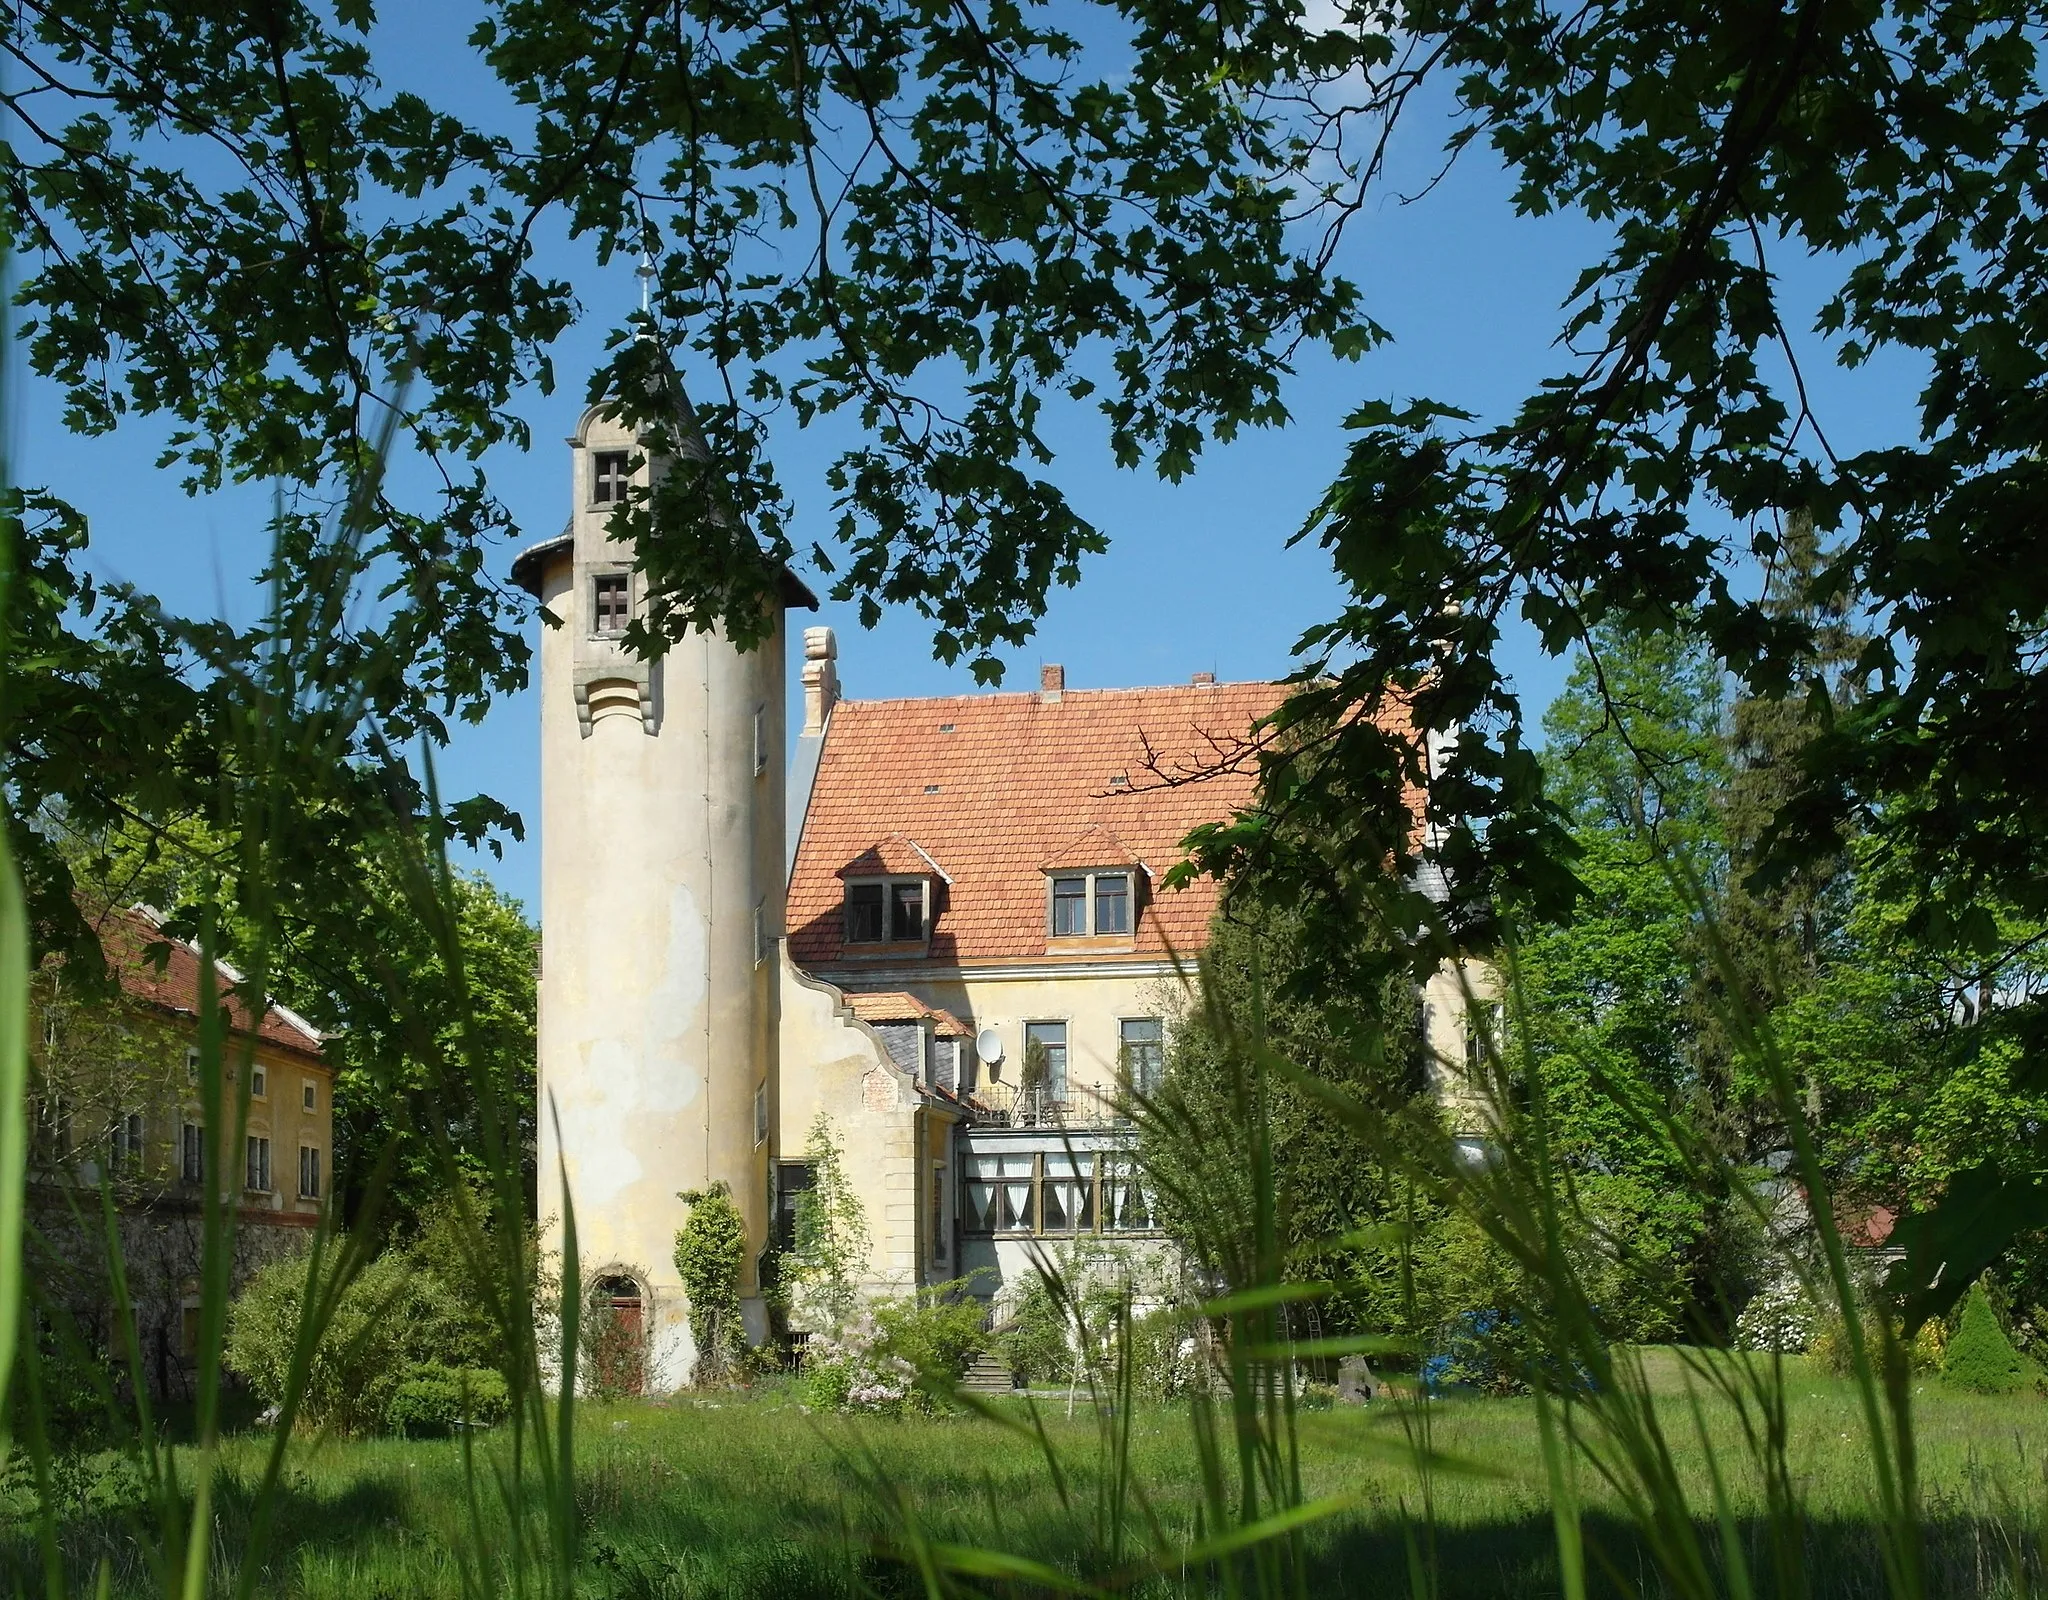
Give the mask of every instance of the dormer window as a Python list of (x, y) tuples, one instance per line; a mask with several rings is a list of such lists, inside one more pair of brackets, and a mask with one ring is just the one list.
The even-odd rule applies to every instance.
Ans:
[(1128, 870), (1064, 873), (1052, 875), (1050, 889), (1050, 936), (1056, 939), (1094, 937), (1128, 937), (1132, 930), (1133, 876)]
[(921, 877), (850, 882), (845, 889), (845, 942), (849, 944), (910, 943), (922, 942), (926, 934), (927, 902), (926, 883)]
[(593, 577), (593, 631), (600, 635), (620, 635), (627, 630), (630, 608), (630, 579), (627, 573), (602, 573)]
[(592, 488), (591, 503), (595, 506), (608, 506), (620, 504), (626, 499), (629, 457), (627, 452), (619, 451), (595, 452), (592, 458)]

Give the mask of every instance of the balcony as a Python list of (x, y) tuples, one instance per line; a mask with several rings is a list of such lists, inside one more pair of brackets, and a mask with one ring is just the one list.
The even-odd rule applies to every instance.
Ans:
[(1111, 1096), (1084, 1086), (1070, 1086), (1062, 1097), (1046, 1086), (1025, 1088), (997, 1083), (986, 1085), (969, 1097), (976, 1126), (1027, 1129), (1128, 1129), (1132, 1121)]

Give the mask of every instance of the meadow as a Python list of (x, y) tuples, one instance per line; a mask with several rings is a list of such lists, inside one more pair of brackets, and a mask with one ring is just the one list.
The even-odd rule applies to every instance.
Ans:
[[(1097, 1427), (1056, 1400), (1036, 1401), (1048, 1437), (1067, 1465), (1064, 1501), (1031, 1439), (982, 1417), (858, 1421), (809, 1415), (783, 1389), (584, 1407), (578, 1424), (579, 1593), (625, 1600), (780, 1600), (922, 1592), (917, 1578), (887, 1557), (888, 1498), (913, 1508), (935, 1538), (988, 1544), (1087, 1576), (1107, 1571), (1094, 1535)], [(1425, 1424), (1438, 1465), (1424, 1479), (1413, 1460), (1417, 1408), (1394, 1402), (1302, 1414), (1298, 1435), (1307, 1494), (1347, 1496), (1354, 1508), (1308, 1533), (1316, 1595), (1510, 1596), (1558, 1592), (1558, 1571), (1533, 1406), (1525, 1400), (1454, 1396), (1427, 1404)], [(306, 1440), (288, 1470), (272, 1554), (250, 1592), (318, 1600), (408, 1600), (460, 1595), (474, 1550), (462, 1441)], [(1931, 1594), (2026, 1594), (2039, 1581), (2048, 1445), (2048, 1401), (1971, 1397), (1925, 1379), (1915, 1396)], [(1884, 1593), (1879, 1555), (1866, 1523), (1868, 1460), (1851, 1385), (1810, 1373), (1788, 1362), (1792, 1469), (1805, 1512), (1804, 1566), (1812, 1595), (1849, 1597)], [(1696, 1426), (1676, 1359), (1656, 1362), (1671, 1446), (1695, 1506), (1710, 1507), (1710, 1452), (1742, 1517), (1760, 1508), (1733, 1417), (1719, 1402), (1703, 1403)], [(63, 1556), (74, 1586), (89, 1593), (104, 1562), (113, 1595), (147, 1590), (115, 1473), (79, 1473), (63, 1525)], [(1133, 1415), (1133, 1452), (1159, 1518), (1187, 1532), (1200, 1496), (1184, 1409), (1163, 1403)], [(1610, 1492), (1583, 1480), (1591, 1593), (1661, 1592)], [(266, 1439), (250, 1433), (228, 1443), (216, 1533), (220, 1583), (234, 1577)], [(42, 1558), (25, 1523), (6, 1533), (7, 1592), (34, 1586)], [(1141, 1595), (1208, 1592), (1204, 1573), (1158, 1575), (1136, 1586)], [(474, 1444), (483, 1479), (502, 1439), (489, 1435)], [(495, 1592), (488, 1574), (470, 1568), (475, 1592)], [(1752, 1525), (1753, 1559), (1763, 1564), (1761, 1523)], [(1024, 1402), (1004, 1402), (1005, 1414), (1025, 1418)]]

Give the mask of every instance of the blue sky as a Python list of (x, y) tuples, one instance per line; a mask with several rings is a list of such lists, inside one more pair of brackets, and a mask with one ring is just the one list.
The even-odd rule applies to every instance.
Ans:
[[(1339, 267), (1363, 287), (1367, 310), (1394, 338), (1358, 364), (1309, 356), (1284, 390), (1294, 424), (1209, 450), (1193, 477), (1175, 486), (1113, 466), (1099, 436), (1074, 432), (1051, 473), (1111, 539), (1111, 550), (1087, 564), (1078, 587), (1056, 592), (1034, 643), (1009, 659), (1011, 685), (1034, 682), (1040, 662), (1060, 661), (1073, 688), (1181, 681), (1200, 669), (1230, 680), (1283, 674), (1298, 634), (1336, 609), (1340, 591), (1320, 549), (1286, 546), (1341, 464), (1343, 418), (1362, 398), (1428, 395), (1497, 417), (1561, 362), (1551, 346), (1561, 300), (1602, 236), (1580, 217), (1515, 218), (1506, 181), (1484, 150), (1472, 150), (1423, 202), (1402, 206), (1393, 185), (1352, 226)], [(263, 553), (268, 492), (256, 485), (195, 502), (152, 464), (165, 430), (133, 423), (111, 439), (79, 440), (64, 433), (51, 392), (31, 383), (10, 454), (21, 482), (57, 487), (90, 515), (94, 569), (150, 588), (176, 609), (252, 618), (262, 602), (249, 580)], [(536, 442), (531, 454), (502, 450), (488, 462), (497, 489), (531, 540), (559, 530), (568, 506), (568, 457), (561, 441), (573, 424), (605, 330), (637, 299), (629, 263), (596, 270), (556, 240), (548, 263), (574, 281), (587, 314), (557, 347), (558, 392), (521, 399)], [(489, 791), (525, 815), (529, 841), (485, 866), (505, 889), (537, 911), (537, 704), (533, 691), (506, 699), (440, 757), (443, 794)], [(417, 86), (454, 112), (488, 123), (501, 113), (502, 97), (464, 52), (465, 7), (417, 6), (379, 25), (379, 54), (393, 83), (432, 70)], [(839, 629), (841, 676), (850, 695), (874, 697), (974, 691), (968, 673), (932, 661), (927, 626), (914, 614), (888, 614), (873, 632), (861, 630), (850, 606), (827, 605), (815, 619)], [(1855, 447), (1902, 427), (1912, 385), (1883, 368), (1852, 379), (1819, 362), (1818, 402), (1839, 446)], [(832, 515), (817, 479), (826, 458), (818, 440), (791, 432), (778, 463), (799, 496), (796, 547), (823, 539)], [(1508, 641), (1507, 662), (1536, 719), (1566, 672), (1519, 633)], [(1429, 169), (1442, 126), (1419, 116), (1395, 158), (1395, 182), (1413, 188)], [(1794, 263), (1794, 296), (1814, 303), (1825, 272)]]

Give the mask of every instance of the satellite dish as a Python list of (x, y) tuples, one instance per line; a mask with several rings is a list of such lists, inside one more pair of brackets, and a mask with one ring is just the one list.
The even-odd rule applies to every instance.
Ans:
[(994, 1028), (983, 1028), (977, 1036), (975, 1046), (977, 1057), (983, 1064), (993, 1067), (1001, 1062), (1003, 1055), (1003, 1045), (999, 1034)]

